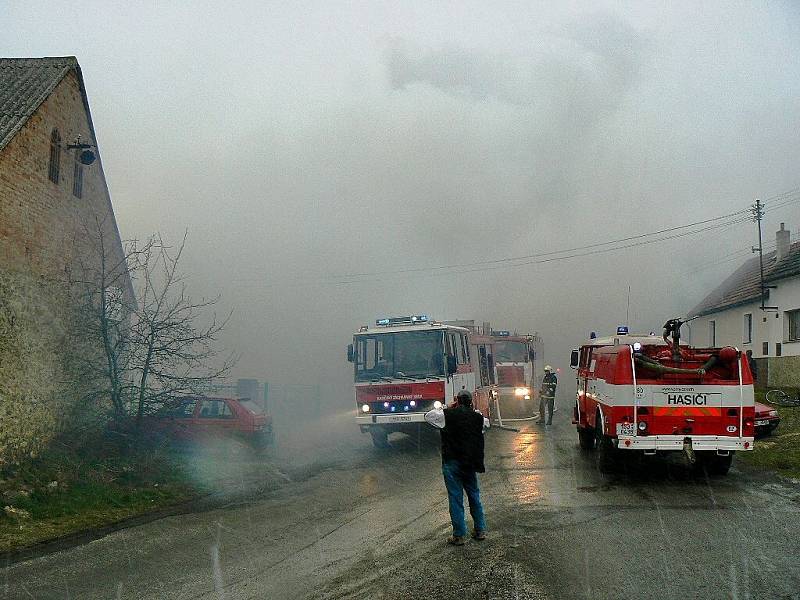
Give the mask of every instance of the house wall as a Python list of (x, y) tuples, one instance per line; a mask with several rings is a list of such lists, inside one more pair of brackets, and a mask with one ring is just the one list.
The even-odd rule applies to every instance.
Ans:
[[(788, 319), (785, 312), (800, 309), (800, 276), (779, 281), (773, 284), (776, 288), (771, 289), (767, 306), (778, 306), (778, 311), (761, 311), (760, 301), (706, 315), (691, 322), (691, 334), (690, 343), (699, 346), (710, 345), (710, 321), (716, 321), (716, 346), (733, 345), (745, 351), (750, 349), (757, 360), (759, 372), (759, 383), (769, 386), (779, 386), (800, 387), (800, 342), (788, 342)], [(744, 316), (747, 312), (753, 315), (753, 328), (752, 343), (744, 342)], [(777, 344), (781, 345), (781, 357), (776, 356)], [(768, 353), (763, 352), (763, 342), (768, 342)]]
[[(73, 195), (74, 151), (62, 147), (74, 142), (79, 134), (83, 142), (94, 144), (77, 73), (70, 71), (11, 141), (0, 152), (0, 269), (18, 271), (56, 280), (66, 279), (79, 256), (92, 258), (86, 244), (87, 237), (97, 232), (97, 220), (101, 221), (103, 234), (115, 264), (121, 257), (121, 249), (100, 160), (83, 167), (83, 187), (81, 199)], [(58, 128), (62, 142), (59, 184), (51, 182), (48, 176), (51, 131)]]

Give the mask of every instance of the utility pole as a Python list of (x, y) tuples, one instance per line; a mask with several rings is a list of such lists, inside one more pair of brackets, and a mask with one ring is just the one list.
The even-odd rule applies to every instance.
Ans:
[(751, 207), (750, 211), (753, 216), (753, 221), (757, 224), (758, 234), (758, 247), (752, 247), (751, 250), (759, 253), (760, 281), (760, 288), (761, 304), (760, 308), (762, 311), (771, 310), (777, 310), (777, 307), (769, 307), (765, 305), (767, 292), (768, 288), (774, 286), (766, 286), (764, 279), (763, 246), (762, 235), (762, 221), (764, 214), (764, 208), (759, 198), (755, 202)]
[(758, 235), (758, 248), (752, 248), (753, 252), (759, 252), (759, 257), (760, 273), (761, 311), (765, 310), (766, 290), (764, 283), (763, 251), (762, 234), (762, 219), (764, 215), (763, 205), (761, 203), (760, 199), (756, 199), (750, 210), (753, 217), (754, 222), (757, 223)]

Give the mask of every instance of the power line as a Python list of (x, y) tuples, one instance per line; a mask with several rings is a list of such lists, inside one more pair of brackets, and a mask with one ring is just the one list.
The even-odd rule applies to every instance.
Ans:
[[(724, 215), (687, 224), (642, 234), (560, 250), (496, 259), (464, 263), (400, 269), (388, 271), (358, 273), (341, 275), (336, 278), (354, 278), (378, 276), (389, 273), (394, 274), (418, 273), (432, 271), (436, 271), (510, 263), (577, 252), (654, 236), (681, 230), (744, 215), (749, 213), (749, 208)], [(633, 247), (629, 245), (620, 248)], [(533, 264), (524, 262), (520, 264)], [(673, 239), (669, 237), (665, 239)], [(576, 255), (581, 256), (586, 254)]]
[[(749, 215), (737, 219), (694, 230), (679, 233), (654, 239), (650, 239), (615, 247), (598, 249), (587, 252), (577, 252), (562, 256), (545, 256), (580, 250), (584, 248), (593, 248), (615, 242), (607, 242), (603, 244), (595, 244), (585, 247), (540, 254), (531, 256), (531, 260), (519, 262), (520, 258), (499, 259), (488, 264), (484, 262), (467, 264), (452, 268), (462, 268), (462, 270), (451, 270), (446, 274), (463, 274), (554, 262), (588, 256), (608, 253), (698, 234), (714, 229), (727, 228), (750, 221)], [(375, 273), (375, 277), (347, 279), (330, 283), (337, 285), (347, 285), (364, 282), (380, 281), (382, 277), (397, 275), (407, 275), (413, 273), (421, 273), (421, 276), (430, 276), (438, 274), (430, 271), (443, 269), (448, 267), (433, 267), (426, 269), (407, 269), (387, 271), (380, 273)], [(663, 230), (666, 232), (716, 220), (730, 216), (724, 216), (680, 227)], [(632, 240), (653, 234), (643, 234), (639, 236), (633, 236), (624, 239)], [(733, 214), (748, 213), (748, 209)], [(461, 267), (476, 267), (466, 269)]]

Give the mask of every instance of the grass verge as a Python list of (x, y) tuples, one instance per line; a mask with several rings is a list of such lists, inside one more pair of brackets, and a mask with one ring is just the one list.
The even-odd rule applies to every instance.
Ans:
[(0, 552), (14, 551), (69, 534), (101, 527), (129, 518), (188, 501), (199, 493), (169, 453), (152, 449), (122, 452), (104, 446), (87, 450), (86, 444), (79, 451), (66, 445), (60, 445), (27, 464), (3, 471), (0, 482)]
[[(781, 420), (780, 425), (771, 435), (757, 439), (752, 452), (737, 453), (742, 461), (756, 468), (772, 470), (788, 477), (800, 478), (800, 407), (783, 407), (777, 406)], [(765, 404), (764, 396), (765, 390), (756, 390), (756, 400)], [(795, 390), (786, 390), (792, 392)]]

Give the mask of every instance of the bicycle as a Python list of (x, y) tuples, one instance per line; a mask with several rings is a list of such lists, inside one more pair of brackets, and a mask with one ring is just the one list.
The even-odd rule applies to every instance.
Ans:
[(798, 392), (794, 395), (791, 395), (783, 390), (779, 389), (774, 389), (767, 392), (765, 396), (766, 403), (787, 407), (795, 407), (800, 406), (800, 392)]

